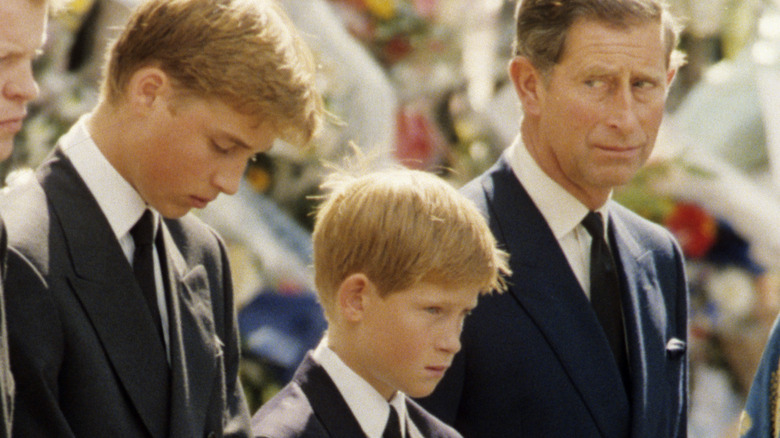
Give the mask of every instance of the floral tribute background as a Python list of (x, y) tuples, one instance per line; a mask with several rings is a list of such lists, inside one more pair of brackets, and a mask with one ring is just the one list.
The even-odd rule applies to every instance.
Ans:
[[(321, 68), (320, 82), (330, 111), (336, 116), (310, 150), (298, 151), (278, 143), (272, 153), (251, 164), (237, 196), (223, 197), (198, 214), (223, 235), (230, 245), (244, 351), (242, 376), (253, 411), (287, 381), (306, 350), (317, 343), (326, 325), (313, 294), (310, 241), (312, 198), (324, 173), (323, 161), (339, 163), (353, 142), (380, 164), (397, 163), (434, 172), (458, 186), (487, 169), (515, 136), (521, 111), (505, 73), (513, 34), (513, 0), (279, 0), (314, 49)], [(631, 183), (613, 193), (619, 202), (675, 233), (685, 253), (691, 289), (691, 405), (689, 436), (694, 437), (736, 436), (734, 428), (769, 329), (779, 310), (780, 215), (774, 154), (776, 140), (769, 128), (773, 119), (760, 98), (775, 88), (764, 73), (780, 69), (770, 50), (780, 48), (779, 37), (760, 25), (778, 14), (772, 1), (745, 0), (676, 1), (674, 7), (689, 18), (682, 45), (690, 63), (680, 71), (669, 97), (669, 112), (653, 159)], [(6, 178), (18, 169), (37, 166), (68, 127), (95, 104), (103, 49), (136, 0), (71, 0), (69, 12), (51, 21), (48, 47), (35, 66), (42, 91), (9, 162), (0, 165), (0, 176)]]

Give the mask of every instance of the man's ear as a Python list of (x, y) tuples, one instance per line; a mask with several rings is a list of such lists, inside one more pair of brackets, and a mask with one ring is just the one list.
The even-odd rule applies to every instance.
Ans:
[(376, 293), (376, 289), (374, 285), (366, 275), (361, 273), (356, 273), (350, 275), (342, 281), (337, 291), (336, 303), (339, 311), (344, 319), (351, 322), (358, 322), (362, 319), (370, 298), (371, 292)]
[(676, 77), (677, 69), (670, 69), (667, 73), (667, 88), (670, 88), (673, 82), (675, 77)]
[(524, 114), (531, 114), (535, 115), (539, 113), (539, 108), (540, 94), (544, 85), (542, 76), (538, 69), (534, 66), (528, 58), (521, 56), (516, 56), (509, 62), (509, 76), (514, 84), (515, 90), (522, 104)]
[(142, 111), (148, 109), (152, 109), (155, 104), (159, 104), (163, 101), (171, 97), (173, 90), (170, 78), (164, 71), (157, 67), (148, 66), (138, 69), (131, 77), (126, 88), (127, 101), (136, 108)]

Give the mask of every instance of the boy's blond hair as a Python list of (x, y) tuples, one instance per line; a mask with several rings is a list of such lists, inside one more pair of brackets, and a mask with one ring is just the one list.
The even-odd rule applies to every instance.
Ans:
[(138, 69), (149, 66), (159, 67), (173, 80), (178, 92), (200, 98), (216, 98), (242, 114), (257, 115), (259, 124), (268, 124), (280, 138), (294, 144), (307, 143), (321, 127), (324, 112), (322, 98), (315, 85), (316, 68), (311, 52), (279, 5), (273, 0), (147, 0), (135, 9), (123, 31), (107, 53), (101, 96), (111, 103), (120, 102), (130, 78)]
[(473, 287), (484, 293), (505, 288), (503, 276), (509, 274), (508, 255), (496, 247), (496, 242), (485, 220), (473, 203), (439, 177), (426, 172), (406, 169), (379, 170), (356, 178), (339, 172), (330, 175), (323, 184), (324, 190), (330, 190), (317, 211), (313, 236), (315, 279), (316, 288), (327, 319), (332, 320), (335, 294), (344, 279), (353, 273), (363, 273), (375, 284), (382, 296), (409, 288), (421, 282), (447, 287)]

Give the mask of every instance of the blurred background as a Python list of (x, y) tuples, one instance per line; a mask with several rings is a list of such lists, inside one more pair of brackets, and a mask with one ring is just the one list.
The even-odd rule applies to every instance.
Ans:
[[(330, 111), (341, 120), (330, 124), (312, 147), (302, 152), (282, 143), (249, 167), (238, 195), (219, 199), (197, 214), (221, 233), (229, 244), (243, 347), (242, 377), (253, 412), (288, 380), (305, 352), (317, 343), (326, 325), (313, 293), (310, 241), (312, 198), (325, 171), (322, 162), (340, 163), (353, 141), (380, 164), (396, 162), (437, 173), (457, 187), (487, 169), (516, 135), (521, 111), (506, 73), (513, 33), (513, 0), (280, 0), (314, 50), (320, 67), (320, 84)], [(685, 251), (691, 290), (691, 393), (689, 437), (736, 436), (736, 423), (768, 333), (780, 309), (780, 51), (780, 0), (673, 0), (673, 8), (687, 23), (681, 46), (689, 62), (680, 72), (669, 96), (667, 113), (653, 158), (632, 182), (614, 193), (621, 203), (674, 232)], [(42, 95), (34, 104), (11, 160), (0, 165), (0, 178), (9, 179), (42, 161), (61, 134), (96, 102), (104, 48), (137, 0), (71, 0), (68, 11), (50, 22), (48, 46), (35, 65)]]

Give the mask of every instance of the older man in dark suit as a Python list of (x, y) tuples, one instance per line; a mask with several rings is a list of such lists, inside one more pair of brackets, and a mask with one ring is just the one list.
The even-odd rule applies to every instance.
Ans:
[[(32, 63), (46, 40), (47, 8), (58, 8), (61, 2), (57, 0), (5, 0), (0, 5), (0, 161), (7, 159), (12, 154), (14, 137), (21, 129), (26, 113), (26, 103), (38, 96), (38, 88), (32, 73)], [(0, 437), (8, 437), (11, 433), (13, 402), (13, 383), (8, 356), (2, 281), (5, 277), (7, 235), (3, 220), (0, 217)]]
[(93, 112), (82, 118), (58, 143), (54, 151), (29, 180), (17, 184), (0, 202), (9, 233), (6, 291), (11, 366), (17, 381), (13, 435), (21, 437), (177, 437), (248, 436), (250, 419), (238, 379), (239, 350), (230, 275), (224, 244), (216, 233), (187, 212), (204, 206), (221, 193), (234, 194), (248, 159), (269, 149), (278, 136), (299, 144), (308, 140), (321, 124), (322, 103), (314, 83), (314, 69), (310, 54), (275, 2), (219, 0), (151, 0), (141, 4), (110, 51), (100, 102)]
[(508, 69), (524, 111), (519, 137), (493, 167), (462, 190), (483, 209), (499, 242), (511, 253), (512, 276), (509, 294), (486, 296), (465, 325), (462, 351), (432, 397), (423, 401), (423, 407), (455, 426), (465, 437), (568, 438), (682, 437), (686, 435), (686, 387), (687, 291), (682, 255), (671, 234), (611, 201), (612, 187), (626, 183), (647, 159), (655, 143), (669, 86), (681, 61), (674, 50), (679, 30), (663, 2), (656, 0), (523, 0), (518, 4), (516, 51)]

